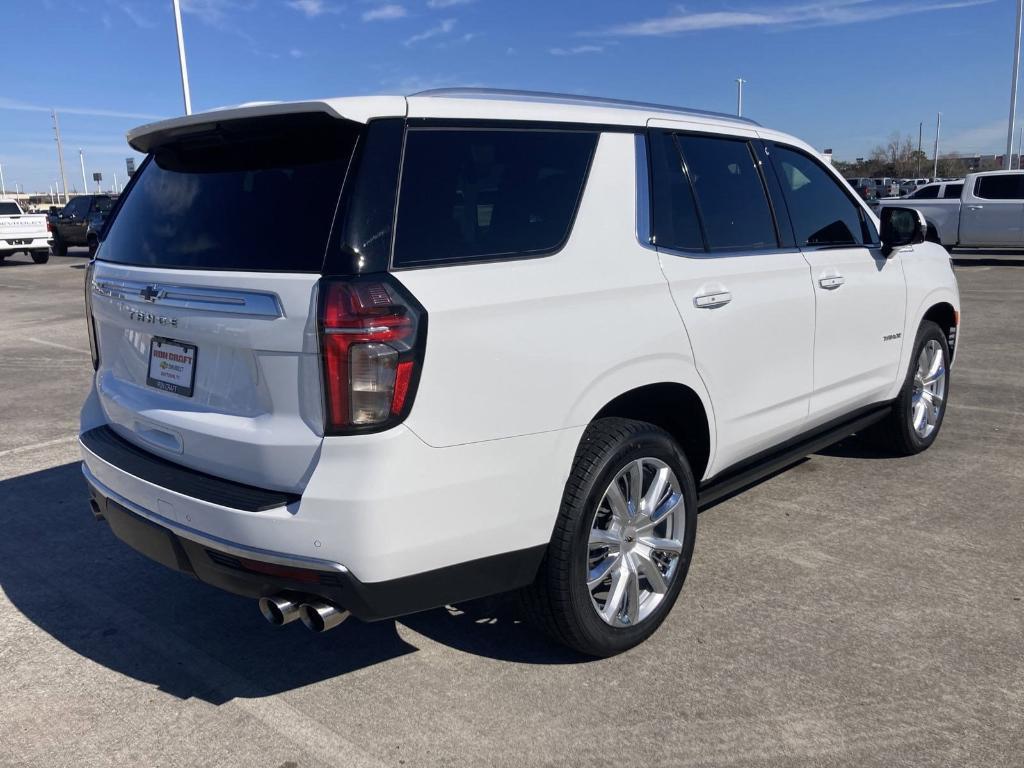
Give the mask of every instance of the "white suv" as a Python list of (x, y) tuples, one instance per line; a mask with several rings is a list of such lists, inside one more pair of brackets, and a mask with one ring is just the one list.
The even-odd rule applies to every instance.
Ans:
[(693, 551), (698, 508), (847, 435), (874, 426), (893, 452), (917, 453), (935, 441), (943, 418), (960, 312), (957, 286), (945, 249), (924, 239), (924, 221), (911, 209), (887, 208), (879, 237), (877, 218), (810, 146), (751, 121), (655, 105), (543, 94), (458, 89), (403, 97), (366, 97), (240, 107), (150, 124), (128, 134), (131, 145), (148, 156), (118, 204), (87, 278), (86, 299), (96, 377), (81, 415), (81, 441), (94, 512), (125, 542), (171, 568), (258, 601), (267, 620), (327, 630), (348, 616), (381, 619), (518, 588), (531, 615), (557, 639), (587, 654), (610, 655), (642, 641), (658, 627), (680, 593)]

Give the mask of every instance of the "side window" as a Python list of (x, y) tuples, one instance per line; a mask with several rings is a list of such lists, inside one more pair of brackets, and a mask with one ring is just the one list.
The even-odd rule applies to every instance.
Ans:
[(650, 134), (650, 145), (652, 172), (652, 194), (654, 242), (658, 246), (679, 250), (704, 250), (704, 242), (697, 213), (692, 187), (688, 178), (675, 140), (671, 134), (655, 131)]
[(1018, 174), (1000, 174), (1002, 175), (983, 176), (977, 179), (975, 190), (975, 195), (980, 198), (995, 200), (1009, 200), (1024, 199), (1024, 175)]
[(940, 188), (939, 185), (929, 185), (920, 188), (910, 195), (909, 197), (913, 199), (934, 199), (938, 198), (938, 193)]
[(697, 201), (709, 250), (775, 248), (778, 244), (774, 223), (763, 183), (747, 140), (703, 136), (679, 135), (677, 139), (683, 155)]
[(538, 255), (558, 249), (568, 236), (599, 133), (582, 131), (459, 129), (424, 129), (408, 130), (401, 182), (393, 262), (396, 267)]
[(785, 194), (798, 246), (811, 246), (862, 245), (864, 240), (860, 208), (856, 205), (834, 177), (813, 159), (799, 152), (775, 144), (772, 157)]
[(957, 184), (947, 184), (944, 189), (943, 196), (944, 199), (961, 198), (964, 186), (961, 182)]
[(84, 216), (88, 205), (88, 201), (86, 198), (76, 197), (67, 204), (64, 210), (65, 216), (74, 217), (79, 217)]

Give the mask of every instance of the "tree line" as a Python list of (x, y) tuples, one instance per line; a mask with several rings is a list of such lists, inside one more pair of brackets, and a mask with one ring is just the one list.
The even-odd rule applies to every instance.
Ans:
[[(918, 150), (916, 141), (913, 137), (894, 132), (886, 143), (876, 145), (866, 158), (858, 158), (854, 161), (834, 161), (835, 167), (846, 177), (886, 177), (905, 178), (932, 177), (933, 159), (923, 150)], [(1002, 156), (988, 155), (962, 155), (958, 153), (940, 154), (937, 177), (961, 177), (968, 173), (978, 171), (997, 170), (1002, 168)]]

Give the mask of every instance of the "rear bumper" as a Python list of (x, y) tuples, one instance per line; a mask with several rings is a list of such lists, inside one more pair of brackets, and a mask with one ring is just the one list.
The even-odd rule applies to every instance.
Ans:
[(45, 251), (49, 249), (51, 240), (47, 237), (5, 237), (0, 239), (0, 252), (7, 253), (23, 251)]
[(364, 621), (388, 619), (504, 591), (528, 584), (534, 577), (544, 550), (543, 546), (519, 552), (512, 552), (391, 581), (363, 584), (341, 565), (290, 560), (278, 554), (271, 563), (264, 554), (252, 553), (244, 557), (235, 546), (229, 551), (221, 545), (198, 540), (134, 512), (105, 494), (94, 480), (89, 480), (92, 509), (98, 519), (106, 520), (117, 537), (143, 555), (167, 567), (226, 591), (251, 598), (287, 593), (297, 599), (317, 597), (345, 608)]

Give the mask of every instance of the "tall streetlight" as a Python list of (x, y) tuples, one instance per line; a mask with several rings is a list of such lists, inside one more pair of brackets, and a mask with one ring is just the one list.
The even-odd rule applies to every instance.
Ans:
[(185, 49), (183, 35), (180, 4), (180, 0), (172, 0), (173, 9), (175, 21), (179, 58), (181, 76), (184, 102), (185, 114), (189, 116), (192, 112)]
[(86, 194), (88, 193), (88, 188), (87, 179), (84, 162), (84, 156), (83, 151), (80, 147), (79, 151), (80, 159), (81, 171), (83, 182), (83, 189)]
[(54, 125), (61, 177), (61, 181), (63, 186), (64, 202), (67, 203), (69, 199), (64, 162), (61, 137), (59, 128), (59, 124), (56, 111), (51, 109), (51, 115)]
[(933, 179), (937, 178), (937, 174), (939, 155), (939, 143), (941, 124), (941, 118), (942, 114), (940, 111), (937, 115), (934, 152)]
[(737, 83), (737, 116), (742, 116), (743, 112), (743, 86), (747, 81), (742, 78), (738, 78), (734, 81)]
[(4, 178), (3, 173), (3, 167), (0, 163), (0, 196), (6, 196), (6, 190)]
[(1013, 145), (1013, 134), (1015, 126), (1015, 118), (1021, 43), (1021, 34), (1022, 12), (1024, 8), (1024, 0), (1018, 0), (1017, 4), (1015, 34), (1015, 43), (1012, 73), (1009, 120), (1007, 134), (1006, 151), (1004, 159), (1004, 168), (1008, 170), (1013, 166), (1011, 157)]
[(920, 177), (921, 170), (920, 170), (922, 150), (923, 126), (923, 121), (919, 121), (919, 138), (917, 150), (916, 176)]

